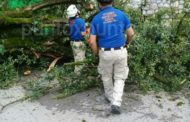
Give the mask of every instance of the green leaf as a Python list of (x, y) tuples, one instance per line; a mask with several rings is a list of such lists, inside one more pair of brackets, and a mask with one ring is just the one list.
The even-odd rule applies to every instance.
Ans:
[(4, 45), (0, 44), (0, 54), (3, 55), (4, 55), (5, 51), (5, 49)]

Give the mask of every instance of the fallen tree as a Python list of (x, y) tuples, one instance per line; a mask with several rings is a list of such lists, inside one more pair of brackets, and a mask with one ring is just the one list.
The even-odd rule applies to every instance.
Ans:
[[(44, 8), (46, 8), (57, 5), (63, 5), (68, 6), (70, 4), (75, 4), (79, 5), (84, 9), (87, 11), (92, 11), (94, 8), (95, 7), (93, 3), (89, 2), (84, 2), (81, 0), (47, 0), (49, 1), (44, 1), (40, 3), (36, 4), (32, 6), (28, 6), (24, 8), (18, 9), (14, 11), (4, 11), (0, 12), (0, 26), (7, 26), (17, 24), (28, 24), (33, 22), (34, 16), (34, 12), (39, 11)], [(53, 18), (55, 19), (51, 19), (52, 23), (58, 18), (54, 17)], [(47, 17), (46, 15), (42, 17), (41, 18)], [(62, 22), (64, 22), (63, 20)]]

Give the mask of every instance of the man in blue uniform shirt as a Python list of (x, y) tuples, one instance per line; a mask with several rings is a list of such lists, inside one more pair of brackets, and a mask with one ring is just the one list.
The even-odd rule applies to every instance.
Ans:
[[(85, 52), (84, 37), (86, 33), (85, 24), (85, 23), (83, 19), (79, 17), (79, 11), (75, 5), (70, 5), (67, 10), (67, 14), (69, 19), (70, 35), (71, 44), (74, 56), (75, 63), (76, 62), (83, 61), (85, 58)], [(81, 66), (75, 66), (75, 70), (73, 71), (77, 74), (80, 74), (80, 71), (83, 67), (83, 65), (79, 65)]]
[[(89, 44), (92, 49), (92, 50), (96, 55), (99, 51), (99, 63), (98, 70), (101, 75), (102, 79), (104, 85), (105, 97), (107, 101), (111, 102), (111, 112), (114, 114), (119, 114), (121, 113), (120, 109), (125, 81), (127, 79), (129, 70), (127, 62), (127, 56), (128, 56), (127, 52), (126, 45), (130, 43), (134, 34), (134, 32), (131, 26), (131, 24), (126, 14), (119, 10), (112, 7), (113, 0), (97, 0), (99, 3), (100, 8), (100, 12), (94, 17), (92, 21), (91, 28), (90, 40)], [(126, 42), (125, 36), (125, 32), (127, 35), (127, 40)], [(98, 40), (98, 47), (96, 41), (96, 40)]]

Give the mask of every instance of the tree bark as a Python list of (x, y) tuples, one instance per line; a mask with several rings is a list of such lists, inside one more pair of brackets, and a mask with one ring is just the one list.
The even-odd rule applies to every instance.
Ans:
[(84, 3), (83, 0), (50, 0), (48, 1), (43, 2), (40, 4), (38, 4), (31, 7), (27, 7), (23, 10), (29, 10), (34, 12), (35, 11), (48, 7), (55, 5), (64, 4), (69, 4), (67, 5), (72, 4), (79, 4), (85, 9), (89, 11), (93, 10), (94, 8), (93, 4), (91, 3)]
[(0, 26), (14, 25), (25, 24), (31, 24), (33, 22), (32, 19), (33, 18), (14, 18), (6, 16), (2, 16), (4, 17), (0, 17)]
[(32, 18), (33, 14), (32, 13), (38, 10), (48, 7), (61, 4), (69, 5), (70, 4), (80, 4), (85, 10), (90, 11), (94, 9), (94, 5), (93, 4), (88, 2), (86, 3), (85, 3), (81, 0), (50, 0), (40, 3), (37, 4), (29, 7), (27, 7), (23, 9), (19, 9), (14, 11), (5, 11), (1, 13), (0, 14), (0, 26), (14, 25), (27, 24), (31, 24), (32, 22)]

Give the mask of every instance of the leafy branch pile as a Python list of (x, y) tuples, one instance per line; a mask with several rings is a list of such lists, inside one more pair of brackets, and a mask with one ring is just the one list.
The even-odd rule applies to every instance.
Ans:
[[(7, 83), (11, 83), (7, 86), (15, 82), (8, 82), (12, 80), (12, 74), (23, 74), (23, 69), (33, 69), (37, 68), (41, 69), (48, 68), (48, 65), (55, 59), (59, 57), (63, 57), (64, 62), (72, 61), (72, 57), (71, 48), (68, 39), (68, 31), (65, 10), (68, 5), (72, 3), (78, 5), (76, 6), (84, 8), (81, 12), (85, 12), (85, 16), (88, 11), (91, 11), (88, 5), (90, 5), (89, 1), (79, 0), (18, 0), (2, 0), (0, 3), (0, 27), (1, 25), (0, 32), (0, 58), (1, 74), (8, 78), (2, 78), (2, 82)], [(9, 63), (13, 68), (7, 68)], [(7, 60), (9, 58), (13, 59), (11, 61)], [(10, 70), (14, 68), (14, 73), (13, 71)]]
[[(54, 91), (58, 91), (58, 94), (54, 97), (57, 99), (58, 99), (75, 94), (76, 93), (89, 89), (96, 86), (99, 86), (101, 82), (100, 83), (100, 78), (96, 69), (97, 69), (97, 63), (96, 65), (97, 58), (91, 55), (87, 55), (91, 57), (91, 58), (92, 59), (81, 62), (79, 62), (67, 63), (60, 67), (58, 67), (54, 68), (51, 72), (43, 74), (38, 80), (31, 80), (26, 83), (28, 84), (25, 84), (25, 88), (29, 91), (30, 91), (28, 95), (32, 98), (35, 99), (40, 97), (48, 93), (53, 90)], [(80, 64), (85, 65), (83, 69), (80, 73), (81, 74), (76, 74), (73, 72), (74, 70), (75, 65), (82, 65)]]
[(10, 58), (9, 57), (8, 62), (3, 62), (5, 63), (0, 64), (0, 72), (1, 76), (0, 81), (0, 88), (6, 88), (8, 87), (15, 82), (14, 79), (16, 76), (16, 71), (14, 65), (14, 63), (12, 63), (12, 59)]
[[(52, 71), (43, 75), (38, 79), (29, 81), (25, 87), (30, 91), (33, 98), (37, 98), (45, 94), (53, 89), (57, 85), (60, 90), (60, 94), (56, 96), (59, 98), (73, 94), (95, 86), (99, 85), (100, 79), (96, 69), (98, 61), (87, 48), (87, 61), (82, 63), (86, 64), (82, 72), (81, 70), (81, 75), (74, 74), (73, 71), (75, 65), (80, 65), (77, 63), (65, 63), (67, 62), (73, 62), (70, 44), (69, 44), (67, 35), (52, 35), (57, 33), (56, 29), (60, 30), (60, 21), (63, 23), (59, 18), (66, 17), (65, 11), (67, 4), (58, 4), (61, 0), (46, 1), (36, 0), (32, 0), (40, 3), (32, 6), (28, 7), (23, 6), (14, 12), (10, 11), (5, 8), (0, 8), (0, 13), (3, 21), (0, 20), (0, 24), (4, 26), (4, 30), (0, 28), (0, 73), (2, 76), (0, 79), (0, 89), (9, 86), (14, 82), (13, 80), (20, 69), (24, 67), (34, 68), (35, 67), (39, 67), (42, 69), (47, 68), (49, 63), (54, 59), (61, 56), (64, 57), (62, 62), (64, 62), (63, 66), (59, 65)], [(142, 90), (154, 90), (158, 91), (161, 90), (174, 91), (179, 90), (185, 87), (190, 88), (190, 35), (189, 37), (190, 29), (190, 12), (185, 9), (180, 13), (176, 13), (174, 9), (162, 9), (155, 14), (150, 16), (143, 16), (141, 9), (137, 10), (128, 8), (126, 12), (132, 21), (136, 34), (133, 42), (129, 46), (128, 53), (129, 51), (129, 66), (130, 68), (129, 81), (137, 83)], [(32, 32), (22, 41), (22, 29), (20, 25), (23, 24), (23, 21), (11, 21), (15, 18), (23, 18), (33, 19), (29, 22), (32, 26), (28, 27)], [(81, 4), (81, 16), (86, 19), (94, 13), (87, 11)], [(118, 5), (118, 8), (122, 9), (125, 4), (118, 3), (121, 1), (116, 1), (115, 5)], [(22, 13), (23, 7), (24, 7), (24, 10), (31, 11), (28, 13)], [(79, 3), (80, 6), (81, 0), (74, 1)], [(6, 24), (7, 19), (10, 23)], [(31, 3), (26, 2), (27, 5)], [(40, 32), (41, 29), (44, 32)]]
[[(143, 16), (135, 16), (140, 15), (140, 11), (129, 10), (128, 12), (129, 14), (133, 12), (134, 13), (130, 15), (132, 20), (134, 23), (134, 27), (136, 31), (136, 36), (132, 44), (129, 49), (129, 63), (131, 71), (130, 72), (130, 80), (138, 83), (141, 88), (146, 91), (149, 90), (156, 90), (158, 91), (163, 89), (169, 91), (173, 91), (180, 90), (185, 87), (190, 88), (190, 53), (188, 53), (190, 50), (190, 38), (189, 34), (190, 28), (190, 11), (186, 12), (186, 11), (176, 15), (175, 10), (164, 10), (164, 9), (153, 15), (148, 17), (143, 20)], [(166, 15), (170, 17), (165, 20), (163, 18)]]

